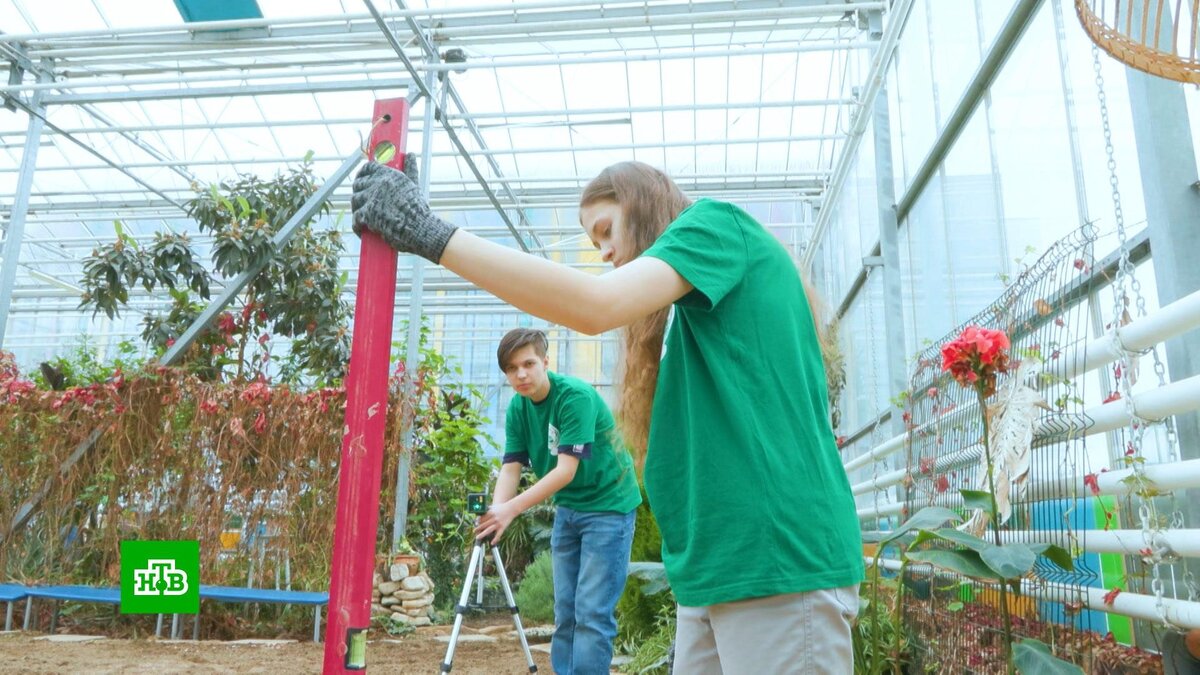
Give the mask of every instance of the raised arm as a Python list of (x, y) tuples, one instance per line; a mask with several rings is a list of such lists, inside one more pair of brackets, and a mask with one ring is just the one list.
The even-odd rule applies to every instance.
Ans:
[(693, 288), (670, 266), (656, 258), (642, 257), (600, 276), (591, 275), (574, 268), (491, 242), (460, 229), (455, 231), (439, 260), (443, 266), (523, 311), (583, 333), (594, 335), (632, 322), (674, 302)]
[[(592, 335), (625, 325), (670, 304), (690, 291), (692, 286), (667, 264), (654, 258), (638, 258), (602, 276), (592, 276), (576, 269), (481, 239), (434, 216), (412, 177), (394, 169), (371, 162), (360, 170), (354, 182), (352, 202), (355, 232), (367, 229), (377, 233), (398, 251), (415, 253), (447, 268), (521, 310), (560, 325)], [(415, 167), (417, 163), (410, 158), (405, 167)]]

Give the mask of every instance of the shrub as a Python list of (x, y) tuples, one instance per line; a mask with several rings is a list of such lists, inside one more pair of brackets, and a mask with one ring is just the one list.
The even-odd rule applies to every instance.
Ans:
[(554, 621), (554, 599), (552, 558), (549, 551), (544, 551), (526, 568), (525, 575), (516, 593), (516, 600), (522, 616), (531, 623), (549, 623)]
[[(654, 634), (658, 629), (658, 618), (666, 607), (673, 612), (674, 602), (670, 592), (644, 593), (645, 582), (631, 576), (617, 605), (618, 629), (618, 641), (622, 643), (637, 643)], [(631, 560), (635, 562), (661, 562), (661, 536), (643, 493), (643, 503), (638, 507), (634, 538), (631, 551)]]
[(674, 641), (676, 625), (674, 606), (670, 605), (662, 608), (655, 619), (652, 632), (636, 642), (622, 642), (622, 651), (630, 654), (631, 660), (621, 668), (621, 672), (642, 675), (667, 675), (672, 671)]

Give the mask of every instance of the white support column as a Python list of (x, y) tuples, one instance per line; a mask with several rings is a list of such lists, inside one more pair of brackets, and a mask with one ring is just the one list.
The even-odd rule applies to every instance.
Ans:
[[(1153, 622), (1161, 621), (1157, 608), (1157, 599), (1153, 596), (1129, 592), (1120, 592), (1110, 605), (1104, 602), (1104, 598), (1109, 592), (1106, 588), (1078, 587), (1062, 584), (1044, 583), (1022, 579), (1022, 593), (1034, 594), (1041, 599), (1060, 602), (1082, 602), (1085, 608), (1111, 614), (1121, 615)], [(1163, 605), (1167, 620), (1176, 626), (1186, 629), (1200, 629), (1200, 602), (1163, 598)], [(880, 558), (880, 568), (895, 571), (900, 569), (902, 562), (894, 559)], [(875, 559), (870, 556), (863, 556), (867, 565), (871, 565)], [(976, 582), (989, 586), (986, 582)]]
[[(46, 109), (42, 101), (44, 94), (36, 91), (32, 96), (24, 148), (13, 203), (3, 241), (2, 261), (0, 265), (0, 349), (4, 344), (12, 297), (23, 238), (33, 177), (36, 167)], [(51, 68), (46, 67), (38, 78), (42, 82), (49, 82)]]
[[(1093, 474), (1097, 487), (1096, 493), (1085, 482), (1085, 476), (1066, 476), (1046, 481), (1037, 481), (1030, 486), (1027, 494), (1034, 494), (1043, 499), (1053, 499), (1077, 497), (1095, 494), (1102, 496), (1126, 496), (1134, 489), (1124, 481), (1135, 473), (1131, 468)], [(1149, 465), (1144, 468), (1144, 476), (1158, 489), (1165, 492), (1200, 487), (1200, 459), (1179, 462)], [(896, 516), (903, 512), (904, 504), (897, 502), (890, 502), (857, 510), (861, 519)], [(962, 508), (962, 499), (956, 494), (946, 496), (938, 505), (949, 508)]]
[[(1200, 327), (1200, 289), (1148, 315), (1118, 329), (1117, 336), (1121, 344), (1130, 351), (1140, 351)], [(1086, 359), (1077, 354), (1065, 355), (1052, 363), (1047, 372), (1059, 377), (1071, 378), (1116, 361), (1119, 355), (1112, 351), (1112, 338), (1106, 337), (1090, 342), (1086, 348)], [(870, 451), (846, 463), (843, 468), (849, 473), (904, 449), (905, 434), (889, 439)], [(940, 424), (953, 423), (956, 419), (976, 413), (977, 405), (972, 403), (961, 407), (939, 420)], [(933, 423), (917, 428), (913, 433), (924, 433)], [(1149, 415), (1141, 403), (1136, 403), (1140, 415)], [(1122, 403), (1105, 415), (1115, 414), (1117, 410), (1125, 408)], [(1111, 430), (1118, 427), (1106, 427), (1095, 432)], [(879, 477), (880, 484), (884, 485), (884, 477)], [(1152, 391), (1138, 397), (1139, 401)]]

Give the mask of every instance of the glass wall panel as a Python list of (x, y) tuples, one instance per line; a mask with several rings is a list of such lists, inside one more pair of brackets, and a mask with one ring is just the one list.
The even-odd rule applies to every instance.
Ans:
[(944, 163), (918, 199), (901, 229), (901, 260), (908, 352), (914, 353), (929, 341), (936, 340), (989, 303), (1002, 289), (1001, 276), (1006, 270), (1006, 254), (998, 224), (995, 184), (990, 167), (985, 109), (981, 108), (969, 122)]
[[(1046, 65), (1059, 63), (1059, 52), (1051, 3), (1046, 3), (1034, 16), (1025, 34), (994, 83), (988, 100), (998, 183), (1003, 197), (998, 211), (1005, 224), (1009, 269), (1003, 272), (1020, 272), (1011, 265), (1018, 259), (1030, 263), (1052, 244), (1082, 224), (1077, 204), (1070, 132), (1063, 90), (1067, 78)], [(1066, 54), (1071, 70), (1084, 67)]]

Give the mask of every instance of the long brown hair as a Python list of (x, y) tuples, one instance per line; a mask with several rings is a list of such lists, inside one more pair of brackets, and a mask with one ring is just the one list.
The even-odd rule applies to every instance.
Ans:
[[(692, 202), (668, 176), (647, 164), (632, 161), (617, 163), (605, 169), (584, 188), (580, 200), (580, 208), (604, 201), (611, 201), (621, 206), (624, 226), (624, 249), (619, 256), (628, 261), (644, 252)], [(617, 388), (618, 392), (617, 422), (624, 443), (641, 467), (646, 452), (653, 399), (657, 383), (666, 321), (670, 307), (666, 307), (633, 322), (622, 330), (623, 349), (618, 362)], [(820, 313), (824, 305), (801, 274), (824, 354), (826, 345)]]
[[(639, 162), (621, 162), (606, 168), (584, 188), (580, 200), (581, 208), (604, 200), (614, 202), (621, 207), (624, 227), (623, 236), (625, 250), (619, 254), (627, 261), (639, 255), (652, 245), (668, 226), (691, 202), (671, 179), (658, 169)], [(669, 310), (667, 306), (627, 325), (622, 331), (623, 349), (619, 361), (617, 380), (618, 393), (617, 420), (624, 443), (640, 464), (646, 450), (652, 403), (658, 376), (666, 320)]]

